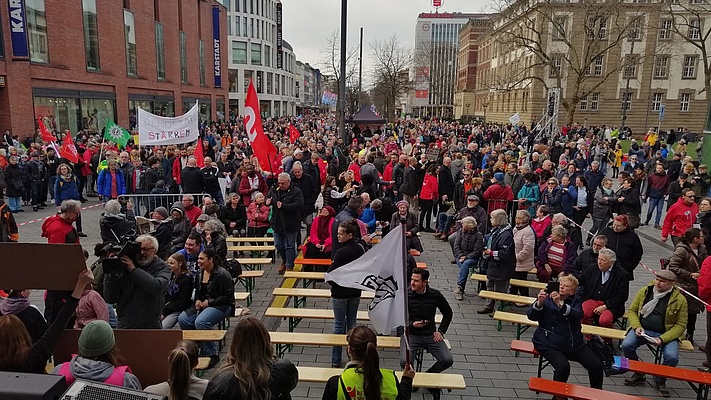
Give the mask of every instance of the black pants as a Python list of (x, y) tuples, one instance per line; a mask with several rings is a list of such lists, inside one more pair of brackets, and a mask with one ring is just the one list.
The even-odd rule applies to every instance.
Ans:
[[(528, 288), (511, 285), (509, 291), (510, 294), (518, 295), (527, 297), (529, 296), (529, 292)], [(528, 271), (515, 271), (513, 277), (514, 279), (523, 280), (527, 280), (528, 275)]]
[(706, 315), (706, 326), (707, 338), (705, 346), (706, 348), (706, 354), (707, 364), (708, 362), (710, 366), (711, 364), (711, 312), (707, 312)]
[(434, 200), (430, 200), (420, 199), (420, 206), (421, 210), (420, 213), (419, 224), (421, 229), (425, 229), (425, 225), (423, 225), (423, 221), (426, 222), (426, 229), (431, 230), (431, 224), (432, 212), (434, 204)]
[(553, 380), (560, 382), (567, 382), (570, 374), (570, 365), (569, 361), (575, 361), (581, 364), (587, 370), (591, 388), (602, 389), (604, 376), (602, 361), (592, 351), (586, 344), (581, 349), (574, 351), (568, 351), (564, 352), (556, 349), (547, 348), (537, 349), (544, 358), (549, 361), (554, 370)]
[(686, 329), (687, 333), (686, 333), (689, 338), (693, 338), (695, 331), (695, 327), (697, 320), (697, 318), (698, 314), (689, 312), (688, 315), (687, 325)]

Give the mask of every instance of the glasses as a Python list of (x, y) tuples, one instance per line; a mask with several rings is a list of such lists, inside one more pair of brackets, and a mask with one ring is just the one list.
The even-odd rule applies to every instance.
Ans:
[(693, 198), (696, 196), (692, 194), (693, 195), (688, 195), (683, 197), (689, 198)]
[(556, 185), (556, 182), (549, 182), (546, 184), (551, 185)]
[(154, 248), (152, 247), (141, 247), (141, 251), (144, 252), (148, 253), (149, 252), (154, 250)]

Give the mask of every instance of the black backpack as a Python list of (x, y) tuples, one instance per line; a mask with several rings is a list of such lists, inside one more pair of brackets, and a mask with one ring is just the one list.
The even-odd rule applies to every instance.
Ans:
[(587, 344), (594, 354), (600, 358), (603, 364), (603, 370), (606, 376), (608, 377), (612, 375), (623, 373), (627, 371), (622, 371), (613, 368), (614, 358), (617, 354), (615, 349), (611, 344), (605, 343), (601, 337), (597, 335), (591, 335)]
[(228, 259), (225, 263), (225, 268), (230, 274), (233, 279), (237, 278), (241, 275), (243, 271), (240, 262), (235, 259)]

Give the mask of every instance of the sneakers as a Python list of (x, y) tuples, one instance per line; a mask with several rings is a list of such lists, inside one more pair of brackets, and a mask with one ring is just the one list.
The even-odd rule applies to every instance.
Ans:
[(463, 300), (464, 296), (464, 292), (462, 288), (459, 286), (458, 285), (454, 292), (454, 295), (455, 299), (460, 301)]
[(629, 378), (624, 380), (624, 385), (627, 386), (635, 386), (644, 384), (646, 382), (645, 375), (636, 373), (635, 373)]
[(80, 237), (87, 237), (87, 234), (86, 234), (82, 232), (78, 232), (77, 235)]
[(478, 310), (477, 309), (477, 314), (489, 314), (493, 313), (493, 310), (494, 309), (485, 307), (485, 308)]
[(668, 388), (666, 387), (665, 383), (661, 382), (656, 382), (656, 387), (658, 391), (660, 396), (665, 397), (670, 397), (670, 392)]

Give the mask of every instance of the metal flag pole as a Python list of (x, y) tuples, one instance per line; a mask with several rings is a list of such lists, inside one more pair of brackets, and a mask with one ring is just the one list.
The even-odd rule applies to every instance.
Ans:
[(400, 221), (401, 223), (402, 247), (401, 245), (402, 259), (403, 290), (404, 294), (403, 298), (404, 304), (404, 318), (405, 322), (404, 331), (405, 349), (406, 353), (405, 357), (407, 365), (412, 363), (410, 358), (411, 354), (409, 339), (410, 330), (409, 325), (408, 291), (407, 289), (408, 285), (407, 278), (407, 255), (406, 232), (406, 219), (401, 217)]

